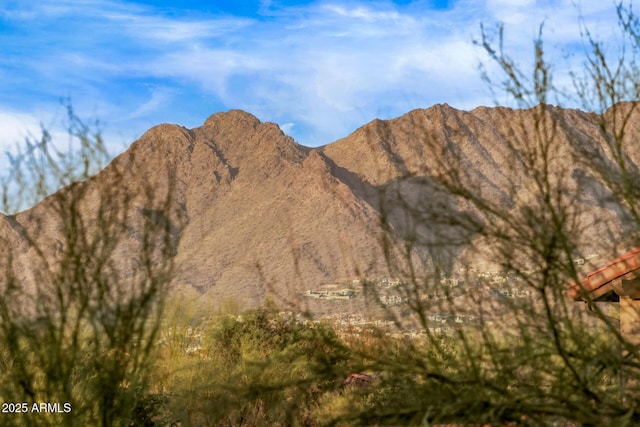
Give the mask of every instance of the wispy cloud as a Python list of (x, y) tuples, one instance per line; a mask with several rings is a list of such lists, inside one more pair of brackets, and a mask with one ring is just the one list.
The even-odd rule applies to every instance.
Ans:
[(32, 114), (16, 112), (8, 110), (0, 111), (0, 123), (3, 123), (0, 127), (0, 152), (4, 152), (13, 149), (15, 144), (22, 141), (31, 136), (40, 129), (40, 124)]
[[(463, 109), (493, 103), (490, 93), (481, 81), (477, 67), (486, 58), (471, 42), (479, 37), (479, 24), (506, 23), (507, 47), (522, 64), (532, 60), (532, 41), (543, 21), (550, 56), (561, 60), (580, 43), (579, 11), (571, 0), (488, 0), (484, 2), (457, 0), (445, 9), (433, 9), (429, 1), (416, 1), (404, 6), (390, 1), (369, 2), (364, 0), (299, 2), (296, 6), (278, 6), (278, 2), (262, 2), (253, 15), (217, 12), (169, 11), (122, 0), (43, 0), (36, 2), (11, 2), (0, 6), (0, 43), (10, 47), (0, 60), (0, 93), (6, 106), (27, 117), (47, 103), (54, 105), (60, 97), (70, 96), (79, 111), (87, 109), (98, 114), (107, 125), (116, 125), (126, 134), (136, 135), (157, 122), (170, 121), (196, 127), (211, 113), (232, 108), (244, 108), (264, 120), (279, 122), (302, 143), (316, 145), (333, 141), (375, 117), (390, 118), (415, 108), (446, 102)], [(600, 2), (585, 2), (580, 7), (584, 23), (606, 39), (612, 36), (616, 17), (613, 6)], [(21, 126), (18, 122), (7, 119), (7, 126)], [(17, 135), (6, 132), (0, 138), (12, 138)]]
[(153, 88), (151, 91), (151, 96), (149, 100), (140, 105), (125, 118), (125, 120), (131, 120), (150, 115), (167, 104), (173, 98), (173, 91), (166, 88)]
[(17, 146), (23, 144), (27, 139), (32, 141), (40, 139), (43, 135), (44, 128), (51, 136), (53, 140), (61, 144), (68, 142), (68, 134), (63, 125), (60, 114), (62, 112), (60, 108), (50, 111), (44, 112), (31, 112), (27, 113), (15, 111), (7, 108), (0, 108), (0, 171), (6, 171), (9, 166), (7, 153), (15, 155)]

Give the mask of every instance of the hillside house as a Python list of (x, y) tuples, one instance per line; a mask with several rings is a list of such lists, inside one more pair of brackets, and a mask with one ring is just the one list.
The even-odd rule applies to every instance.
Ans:
[(608, 262), (604, 266), (593, 271), (578, 283), (570, 282), (569, 291), (569, 297), (575, 300), (581, 300), (591, 302), (596, 301), (614, 293), (619, 297), (620, 323), (620, 332), (627, 341), (634, 344), (640, 344), (640, 248), (634, 248), (623, 255)]

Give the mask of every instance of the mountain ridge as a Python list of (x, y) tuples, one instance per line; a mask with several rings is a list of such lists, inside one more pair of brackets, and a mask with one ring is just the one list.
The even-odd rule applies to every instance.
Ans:
[[(529, 143), (536, 127), (537, 110), (480, 107), (465, 112), (443, 104), (415, 110), (392, 120), (372, 120), (345, 137), (315, 149), (299, 144), (273, 123), (264, 123), (249, 113), (238, 110), (213, 114), (200, 126), (192, 129), (170, 124), (154, 126), (90, 180), (83, 184), (92, 195), (81, 207), (88, 212), (96, 209), (100, 186), (118, 182), (121, 187), (116, 197), (129, 197), (133, 206), (143, 203), (141, 196), (147, 188), (158, 192), (160, 201), (170, 190), (175, 208), (176, 236), (174, 290), (208, 296), (213, 303), (234, 298), (247, 306), (257, 306), (269, 297), (280, 301), (299, 300), (302, 292), (348, 277), (390, 277), (399, 273), (385, 263), (389, 250), (399, 250), (409, 242), (415, 244), (416, 262), (429, 269), (429, 247), (438, 239), (460, 240), (451, 249), (449, 263), (453, 266), (471, 237), (450, 224), (439, 224), (432, 209), (447, 209), (462, 216), (477, 215), (472, 205), (450, 196), (437, 180), (447, 169), (441, 160), (454, 155), (464, 175), (477, 182), (477, 195), (507, 210), (530, 203), (532, 195), (526, 187), (527, 160), (515, 158), (509, 148), (510, 141)], [(597, 115), (576, 110), (561, 110), (573, 133), (560, 129), (548, 167), (574, 191), (582, 192), (569, 144), (582, 137), (588, 144), (600, 144)], [(39, 217), (43, 222), (38, 231), (53, 249), (59, 224), (46, 222), (47, 200), (14, 218), (21, 227), (33, 230), (29, 217)], [(0, 220), (0, 233), (8, 241), (16, 241), (15, 249), (28, 264), (28, 243), (19, 239), (19, 230), (6, 218)], [(587, 222), (601, 220), (615, 229), (616, 212), (594, 205)], [(134, 228), (145, 222), (133, 213), (128, 218)], [(630, 139), (640, 134), (639, 122), (634, 119)], [(630, 154), (634, 163), (640, 161), (635, 151)], [(421, 215), (417, 220), (409, 217), (417, 212)], [(171, 187), (167, 182), (167, 176), (173, 177)]]

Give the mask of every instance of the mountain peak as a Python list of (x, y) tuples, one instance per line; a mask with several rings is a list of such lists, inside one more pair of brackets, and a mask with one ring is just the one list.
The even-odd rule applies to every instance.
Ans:
[(191, 131), (183, 126), (178, 125), (169, 123), (163, 123), (153, 127), (147, 131), (142, 135), (139, 140), (151, 139), (158, 140), (164, 140), (166, 141), (179, 139), (184, 137), (189, 138), (192, 136)]
[[(417, 187), (421, 182), (431, 183), (440, 170), (437, 158), (438, 150), (456, 150), (467, 173), (477, 178), (477, 192), (497, 205), (508, 206), (516, 202), (504, 188), (510, 189), (508, 179), (519, 179), (520, 170), (510, 160), (506, 144), (514, 138), (524, 140), (523, 129), (531, 124), (534, 110), (480, 107), (471, 111), (456, 110), (445, 103), (425, 109), (415, 110), (393, 120), (374, 120), (342, 139), (319, 148), (310, 149), (299, 145), (275, 124), (262, 122), (254, 115), (238, 110), (213, 114), (199, 127), (190, 130), (178, 125), (164, 124), (153, 127), (116, 161), (123, 189), (132, 199), (150, 184), (162, 189), (167, 176), (174, 177), (175, 198), (185, 222), (181, 225), (175, 259), (177, 284), (210, 295), (213, 301), (231, 298), (257, 306), (268, 296), (295, 299), (305, 291), (348, 276), (384, 277), (386, 273), (379, 241), (380, 202), (388, 203), (391, 224), (400, 241), (410, 234), (401, 201), (420, 199), (437, 207), (440, 202), (432, 186)], [(32, 223), (0, 216), (0, 238), (11, 242), (24, 256), (24, 270), (28, 271), (28, 243), (19, 233)], [(575, 128), (583, 139), (600, 144), (596, 117), (585, 114), (575, 121)], [(633, 123), (628, 127), (630, 145), (640, 141), (640, 126)], [(85, 185), (110, 184), (108, 168)], [(558, 155), (553, 161), (568, 169), (576, 167), (568, 156)], [(616, 213), (601, 209), (593, 214), (614, 224)], [(427, 240), (434, 233), (447, 234), (448, 229), (419, 230)], [(640, 164), (636, 145), (628, 149), (634, 164)], [(29, 213), (46, 219), (46, 205)], [(320, 302), (311, 301), (311, 309), (330, 310)], [(394, 189), (401, 199), (393, 205)], [(92, 210), (89, 199), (82, 209)], [(585, 241), (598, 241), (585, 233)], [(578, 176), (569, 171), (567, 177)]]
[(251, 128), (255, 128), (263, 123), (255, 116), (242, 110), (233, 109), (226, 112), (220, 112), (210, 115), (205, 121), (203, 127), (213, 127), (218, 126), (223, 123), (228, 126), (239, 126), (243, 128), (247, 127)]

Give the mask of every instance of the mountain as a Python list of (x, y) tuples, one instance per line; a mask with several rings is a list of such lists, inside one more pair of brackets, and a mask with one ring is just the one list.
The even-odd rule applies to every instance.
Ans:
[[(152, 128), (94, 178), (60, 192), (84, 191), (86, 195), (79, 206), (88, 222), (105, 202), (104, 190), (109, 189), (109, 203), (124, 199), (138, 210), (120, 219), (127, 224), (129, 236), (118, 246), (121, 268), (133, 274), (136, 268), (131, 262), (142, 239), (140, 231), (158, 207), (145, 206), (141, 195), (150, 189), (163, 201), (172, 181), (172, 213), (165, 220), (170, 221), (175, 268), (174, 291), (207, 297), (213, 305), (232, 298), (245, 306), (257, 306), (269, 297), (283, 304), (304, 302), (313, 309), (322, 310), (321, 302), (301, 298), (301, 293), (331, 283), (360, 278), (395, 278), (404, 273), (387, 265), (388, 256), (412, 248), (411, 259), (425, 271), (433, 265), (433, 246), (444, 239), (451, 244), (443, 252), (444, 263), (452, 268), (464, 254), (468, 242), (476, 238), (466, 225), (483, 222), (482, 215), (473, 204), (452, 196), (441, 178), (454, 168), (474, 186), (477, 197), (516, 215), (520, 208), (537, 204), (530, 187), (535, 160), (515, 157), (514, 146), (535, 147), (540, 128), (555, 133), (548, 173), (553, 184), (562, 181), (580, 208), (585, 252), (597, 250), (604, 240), (612, 244), (625, 233), (619, 222), (623, 213), (615, 203), (603, 206), (596, 202), (610, 192), (603, 178), (575, 160), (577, 150), (597, 149), (605, 153), (601, 158), (610, 161), (600, 124), (617, 114), (629, 112), (627, 133), (629, 165), (640, 165), (640, 121), (631, 104), (601, 115), (551, 107), (541, 116), (535, 109), (519, 110), (480, 107), (466, 113), (442, 104), (408, 113), (392, 121), (374, 120), (342, 139), (317, 149), (301, 146), (272, 123), (263, 123), (250, 114), (238, 110), (215, 114), (194, 130), (166, 123)], [(55, 205), (50, 197), (33, 208), (12, 217), (0, 217), (0, 238), (12, 247), (18, 261), (19, 276), (29, 276), (34, 242), (24, 236), (34, 236), (46, 253), (65, 251), (57, 236), (65, 223), (49, 213)], [(546, 114), (560, 114), (561, 120), (550, 124), (541, 119)], [(444, 210), (454, 215), (437, 216)], [(153, 261), (162, 263), (160, 254)]]

